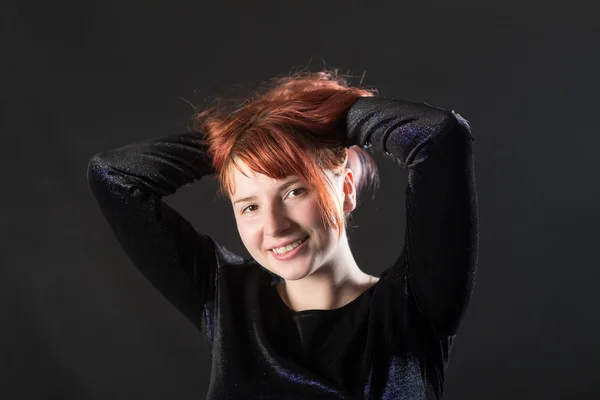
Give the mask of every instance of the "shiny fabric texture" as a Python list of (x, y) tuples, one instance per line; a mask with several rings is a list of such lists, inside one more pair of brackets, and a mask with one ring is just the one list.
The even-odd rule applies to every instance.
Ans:
[(189, 133), (169, 135), (146, 140), (94, 155), (88, 164), (88, 181), (99, 206), (120, 243), (134, 264), (151, 283), (206, 336), (212, 355), (212, 373), (207, 399), (438, 399), (442, 395), (445, 373), (452, 344), (473, 290), (478, 250), (478, 214), (471, 132), (468, 122), (456, 113), (426, 104), (378, 97), (356, 100), (347, 114), (347, 144), (373, 148), (395, 158), (408, 172), (406, 192), (406, 225), (404, 237), (390, 228), (401, 251), (397, 260), (382, 273), (379, 281), (348, 304), (338, 309), (293, 312), (281, 299), (275, 285), (282, 280), (252, 259), (245, 259), (229, 251), (209, 236), (198, 232), (189, 222), (161, 200), (179, 188), (214, 172), (205, 148), (200, 143), (200, 134)]

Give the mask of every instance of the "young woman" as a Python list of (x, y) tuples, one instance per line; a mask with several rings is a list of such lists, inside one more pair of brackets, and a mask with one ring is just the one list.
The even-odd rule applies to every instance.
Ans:
[[(478, 217), (472, 147), (473, 138), (468, 123), (455, 112), (419, 103), (376, 97), (374, 91), (352, 87), (332, 70), (318, 73), (300, 73), (276, 80), (229, 112), (218, 104), (195, 115), (196, 128), (193, 132), (154, 138), (92, 156), (88, 170), (89, 183), (99, 205), (124, 250), (147, 279), (206, 335), (212, 351), (212, 371), (208, 399), (254, 398), (259, 399), (437, 399), (442, 395), (444, 376), (452, 343), (472, 292), (477, 261)], [(371, 147), (392, 156), (409, 171), (406, 192), (406, 225), (402, 253), (378, 278), (363, 272), (354, 259), (346, 235), (347, 218), (357, 205), (357, 193), (377, 179), (375, 162), (363, 148)], [(251, 257), (244, 260), (199, 231), (161, 200), (182, 186), (211, 174), (220, 181), (220, 190), (231, 202), (238, 232)], [(397, 227), (388, 232), (400, 244), (402, 238)]]

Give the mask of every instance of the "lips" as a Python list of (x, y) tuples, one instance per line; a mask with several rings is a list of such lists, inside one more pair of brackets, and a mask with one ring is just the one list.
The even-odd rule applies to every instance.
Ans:
[(304, 253), (310, 236), (307, 236), (300, 245), (296, 246), (294, 249), (287, 252), (283, 254), (277, 254), (274, 250), (270, 250), (269, 252), (271, 256), (280, 261), (288, 261), (296, 258), (299, 254)]
[(308, 235), (303, 237), (289, 241), (282, 244), (277, 245), (270, 248), (269, 247), (269, 251), (272, 251), (273, 249), (289, 245), (296, 242), (300, 240), (305, 240), (308, 236)]

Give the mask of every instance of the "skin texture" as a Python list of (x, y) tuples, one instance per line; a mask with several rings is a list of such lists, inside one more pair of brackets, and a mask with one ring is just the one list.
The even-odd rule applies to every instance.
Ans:
[[(286, 188), (281, 187), (298, 177), (291, 176), (279, 181), (254, 171), (238, 160), (240, 167), (248, 177), (234, 167), (234, 191), (230, 196), (239, 234), (250, 255), (265, 268), (282, 277), (286, 281), (278, 285), (277, 289), (283, 301), (294, 311), (338, 308), (348, 303), (374, 284), (378, 279), (361, 271), (353, 258), (345, 231), (338, 240), (336, 228), (326, 228), (322, 222), (314, 194), (300, 180)], [(327, 175), (334, 185), (331, 195), (338, 199), (338, 212), (349, 213), (357, 206), (353, 172), (348, 168), (337, 176), (328, 171)], [(291, 260), (285, 261), (277, 260), (269, 250), (283, 243), (303, 238), (308, 235), (309, 239), (299, 254)], [(250, 196), (257, 196), (251, 200), (237, 201)]]

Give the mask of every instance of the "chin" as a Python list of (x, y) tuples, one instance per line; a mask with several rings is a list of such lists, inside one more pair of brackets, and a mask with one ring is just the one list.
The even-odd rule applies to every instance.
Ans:
[(310, 275), (312, 271), (311, 272), (310, 264), (305, 261), (307, 260), (297, 260), (300, 262), (294, 263), (295, 262), (284, 263), (272, 262), (266, 263), (267, 269), (277, 275), (286, 280), (293, 281), (302, 279)]
[(282, 278), (287, 281), (293, 281), (300, 280), (310, 275), (309, 271), (301, 270), (303, 271), (297, 270), (299, 271), (278, 271), (277, 274), (278, 275)]
[(299, 263), (296, 265), (288, 264), (290, 265), (285, 265), (277, 264), (277, 262), (273, 263), (272, 260), (264, 259), (260, 261), (259, 260), (259, 264), (269, 271), (286, 280), (292, 281), (302, 279), (310, 274), (310, 270), (308, 266), (304, 263)]

